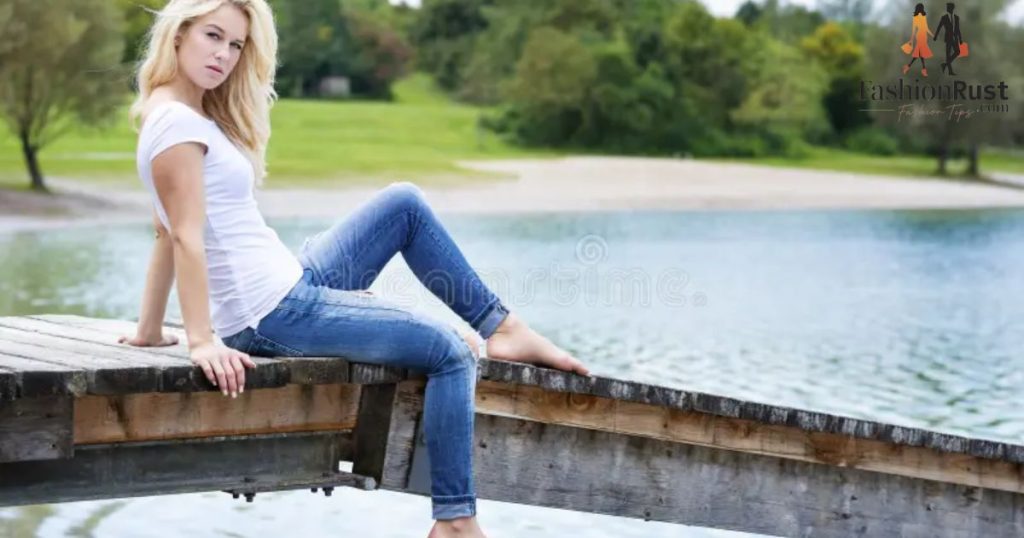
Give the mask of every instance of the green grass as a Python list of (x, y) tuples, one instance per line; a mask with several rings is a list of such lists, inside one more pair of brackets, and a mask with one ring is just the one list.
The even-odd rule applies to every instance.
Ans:
[[(745, 159), (707, 159), (714, 161), (722, 161), (784, 167), (839, 171), (875, 175), (919, 177), (936, 177), (937, 161), (932, 157), (918, 155), (885, 157), (868, 155), (835, 148), (814, 147), (806, 158), (795, 158), (771, 157)], [(1024, 173), (1024, 156), (1001, 150), (985, 150), (981, 156), (981, 171), (983, 175), (991, 172)], [(955, 178), (963, 175), (968, 163), (966, 159), (950, 159), (947, 164), (948, 178)]]
[[(282, 99), (272, 110), (273, 133), (269, 149), (267, 188), (294, 186), (339, 186), (360, 183), (376, 184), (396, 180), (411, 180), (431, 184), (447, 184), (486, 180), (484, 174), (458, 168), (455, 160), (560, 156), (564, 152), (528, 150), (506, 143), (494, 134), (477, 127), (477, 119), (488, 109), (454, 103), (434, 87), (427, 75), (416, 74), (395, 85), (396, 102), (298, 100)], [(136, 135), (127, 121), (127, 102), (106, 129), (80, 127), (41, 151), (40, 160), (45, 176), (76, 178), (121, 187), (139, 188), (135, 165)], [(781, 158), (736, 159), (732, 162), (874, 174), (922, 177), (934, 175), (935, 159), (922, 156), (878, 157), (819, 146), (803, 159)], [(19, 145), (6, 129), (0, 129), (0, 187), (26, 188), (28, 181)], [(1024, 174), (1024, 153), (985, 151), (982, 156), (982, 173), (998, 171)], [(966, 168), (966, 161), (959, 159), (950, 162), (949, 171), (954, 178)]]
[[(486, 109), (453, 103), (433, 87), (426, 75), (415, 75), (399, 82), (395, 88), (396, 102), (338, 101), (281, 99), (272, 110), (272, 136), (268, 152), (268, 188), (279, 186), (327, 186), (400, 180), (413, 180), (431, 183), (478, 181), (484, 174), (459, 168), (454, 164), (455, 160), (551, 156), (557, 153), (520, 149), (477, 127), (477, 119)], [(135, 164), (136, 135), (128, 123), (127, 102), (108, 129), (82, 128), (73, 131), (42, 151), (39, 158), (45, 175), (58, 177), (69, 177), (132, 187), (138, 186)], [(5, 130), (0, 133), (0, 186), (26, 186), (28, 182), (20, 149), (15, 139)]]

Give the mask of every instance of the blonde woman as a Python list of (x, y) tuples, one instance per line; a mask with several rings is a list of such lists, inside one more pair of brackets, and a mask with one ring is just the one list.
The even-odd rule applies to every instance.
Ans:
[(528, 327), (478, 277), (415, 185), (404, 181), (391, 184), (350, 215), (308, 239), (295, 257), (259, 214), (253, 191), (265, 176), (265, 152), (270, 135), (269, 110), (276, 96), (273, 87), (277, 40), (272, 13), (265, 0), (173, 0), (157, 14), (137, 77), (139, 95), (130, 112), (138, 125), (137, 166), (141, 180), (152, 196), (157, 234), (136, 334), (120, 341), (137, 346), (173, 345), (176, 341), (161, 334), (162, 320), (169, 290), (175, 277), (190, 357), (225, 395), (235, 396), (244, 389), (245, 369), (256, 367), (250, 356), (339, 356), (355, 361), (419, 369), (428, 375), (423, 418), (430, 462), (433, 527), (429, 537), (484, 536), (476, 522), (476, 499), (472, 471), (476, 336), (462, 336), (453, 328), (365, 291), (393, 255), (400, 253), (420, 281), (483, 337), (489, 358), (527, 362), (588, 375), (580, 361)]

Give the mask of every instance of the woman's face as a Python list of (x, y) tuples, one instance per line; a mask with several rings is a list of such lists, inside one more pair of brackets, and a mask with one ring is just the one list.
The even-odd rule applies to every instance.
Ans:
[(191, 26), (179, 37), (177, 54), (179, 68), (195, 84), (204, 89), (213, 89), (226, 80), (235, 67), (239, 59), (247, 37), (249, 24), (245, 13), (233, 5), (225, 4), (216, 10), (195, 20)]

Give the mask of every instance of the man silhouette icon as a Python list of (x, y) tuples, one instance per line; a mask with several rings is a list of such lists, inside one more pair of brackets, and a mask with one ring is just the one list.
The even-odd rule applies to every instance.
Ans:
[(948, 70), (949, 76), (956, 76), (952, 64), (955, 59), (960, 56), (960, 46), (963, 42), (960, 27), (959, 16), (954, 15), (955, 3), (946, 3), (946, 9), (947, 13), (943, 15), (934, 34), (933, 41), (937, 39), (941, 32), (944, 36), (946, 52), (946, 62), (941, 64), (941, 70)]

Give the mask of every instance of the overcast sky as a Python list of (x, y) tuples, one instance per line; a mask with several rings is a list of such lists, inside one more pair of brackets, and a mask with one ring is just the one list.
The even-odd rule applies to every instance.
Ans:
[[(708, 7), (711, 12), (719, 16), (730, 16), (734, 15), (739, 6), (743, 4), (746, 0), (702, 0), (703, 4)], [(1024, 0), (1015, 0), (1009, 9), (1010, 20), (1020, 23), (1024, 22)], [(804, 5), (809, 7), (813, 7), (818, 4), (816, 0), (789, 0), (788, 3)], [(420, 0), (390, 0), (392, 4), (405, 3), (416, 6), (420, 5)], [(927, 4), (934, 4), (934, 1), (927, 2)], [(939, 2), (943, 7), (946, 2)]]

